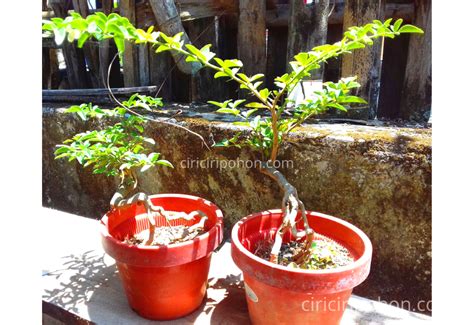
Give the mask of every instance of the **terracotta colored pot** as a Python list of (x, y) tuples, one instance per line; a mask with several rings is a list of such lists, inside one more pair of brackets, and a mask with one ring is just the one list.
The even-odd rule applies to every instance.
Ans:
[[(101, 234), (103, 247), (107, 254), (115, 259), (130, 306), (140, 315), (148, 319), (163, 320), (179, 318), (192, 312), (200, 306), (205, 294), (212, 251), (220, 244), (223, 238), (223, 216), (221, 210), (211, 202), (195, 196), (176, 194), (161, 194), (150, 197), (153, 204), (162, 206), (165, 210), (187, 212), (200, 210), (206, 214), (209, 219), (206, 224), (207, 232), (190, 241), (166, 246), (140, 247), (123, 243), (122, 239), (127, 235), (136, 234), (148, 228), (148, 223), (143, 204), (136, 204), (109, 212), (101, 219)], [(199, 221), (172, 220), (171, 225), (192, 225)], [(156, 217), (157, 226), (163, 226), (167, 224), (163, 217)]]
[[(372, 251), (372, 246), (368, 237), (360, 230), (349, 223), (334, 217), (315, 212), (307, 212), (309, 225), (317, 232), (333, 239), (348, 249), (356, 261), (351, 264), (337, 269), (316, 271), (289, 268), (271, 263), (252, 254), (258, 241), (269, 236), (273, 238), (282, 220), (281, 210), (272, 210), (250, 215), (239, 222), (232, 228), (232, 257), (237, 266), (243, 271), (249, 313), (253, 324), (322, 324), (326, 325), (339, 324), (353, 288), (365, 280), (369, 274)], [(286, 242), (292, 239), (289, 235), (282, 239)], [(298, 225), (298, 229), (303, 229), (302, 220)]]

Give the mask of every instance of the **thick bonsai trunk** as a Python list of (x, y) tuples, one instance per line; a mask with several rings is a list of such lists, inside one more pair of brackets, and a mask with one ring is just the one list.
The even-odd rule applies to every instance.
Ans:
[(204, 228), (206, 222), (208, 218), (201, 210), (193, 211), (188, 214), (184, 212), (168, 212), (163, 207), (154, 205), (153, 203), (147, 194), (143, 192), (139, 192), (132, 195), (132, 193), (137, 189), (137, 178), (134, 172), (127, 170), (122, 176), (120, 185), (117, 191), (113, 196), (110, 203), (112, 209), (129, 205), (140, 202), (145, 206), (149, 223), (149, 234), (145, 245), (149, 245), (153, 244), (156, 227), (155, 216), (157, 215), (164, 217), (170, 227), (171, 227), (169, 221), (178, 219), (191, 220), (197, 216), (201, 216), (200, 222), (188, 228), (190, 232), (200, 228)]
[[(297, 257), (297, 261), (303, 261), (310, 251), (311, 244), (314, 238), (314, 232), (310, 227), (307, 220), (305, 207), (302, 201), (298, 197), (296, 188), (288, 182), (284, 175), (271, 165), (271, 161), (263, 164), (262, 172), (275, 180), (284, 192), (284, 196), (282, 202), (282, 207), (283, 219), (281, 224), (276, 233), (274, 243), (271, 251), (270, 262), (278, 264), (278, 256), (283, 242), (282, 238), (286, 232), (291, 231), (292, 235), (297, 239), (299, 239), (306, 236), (306, 244), (302, 255)], [(298, 232), (296, 227), (298, 211), (301, 211), (301, 218), (303, 218), (305, 230)]]

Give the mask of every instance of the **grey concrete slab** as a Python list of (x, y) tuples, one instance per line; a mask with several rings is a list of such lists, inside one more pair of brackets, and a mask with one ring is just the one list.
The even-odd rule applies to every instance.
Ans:
[[(43, 300), (94, 323), (107, 325), (134, 324), (158, 324), (162, 322), (152, 321), (141, 318), (129, 308), (119, 279), (114, 260), (105, 254), (102, 248), (98, 231), (98, 221), (50, 209), (43, 209), (41, 217), (44, 225), (42, 285), (43, 289)], [(241, 273), (230, 257), (230, 243), (227, 242), (214, 254), (209, 275), (209, 286), (206, 299), (198, 310), (184, 318), (175, 321), (163, 322), (167, 324), (249, 324)], [(372, 325), (385, 324), (427, 324), (432, 318), (353, 295), (350, 300), (341, 324), (368, 324)]]

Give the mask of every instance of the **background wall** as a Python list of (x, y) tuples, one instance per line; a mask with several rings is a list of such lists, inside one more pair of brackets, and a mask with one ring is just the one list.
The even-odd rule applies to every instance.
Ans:
[[(374, 245), (372, 270), (368, 280), (355, 290), (356, 294), (378, 300), (410, 300), (415, 307), (418, 300), (431, 300), (431, 129), (425, 129), (321, 124), (307, 126), (293, 136), (290, 143), (282, 148), (280, 159), (294, 162), (292, 168), (283, 168), (282, 171), (297, 189), (308, 210), (314, 210), (339, 217), (352, 223), (367, 233)], [(282, 195), (277, 185), (254, 168), (184, 168), (193, 159), (213, 159), (224, 162), (234, 159), (246, 160), (252, 157), (250, 152), (230, 148), (206, 150), (197, 138), (179, 129), (156, 123), (148, 123), (145, 133), (156, 140), (158, 152), (175, 165), (175, 169), (159, 167), (148, 170), (141, 177), (141, 189), (149, 193), (177, 192), (201, 196), (215, 203), (224, 211), (226, 230), (229, 231), (233, 223), (250, 213), (280, 207)], [(119, 180), (92, 174), (75, 163), (53, 159), (54, 146), (77, 132), (99, 125), (97, 121), (84, 123), (74, 116), (64, 113), (64, 108), (43, 106), (43, 205), (96, 219), (100, 218), (107, 208)], [(223, 120), (224, 116), (195, 112), (183, 112), (183, 124), (202, 135), (210, 143), (232, 135), (236, 129)]]

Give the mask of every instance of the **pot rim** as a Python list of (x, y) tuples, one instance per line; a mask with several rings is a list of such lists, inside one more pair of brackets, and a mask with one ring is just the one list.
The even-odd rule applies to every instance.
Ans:
[[(105, 251), (112, 257), (118, 261), (128, 263), (112, 253), (122, 250), (126, 250), (132, 255), (134, 251), (139, 254), (153, 254), (149, 255), (151, 259), (155, 259), (161, 256), (166, 256), (173, 252), (181, 251), (184, 249), (189, 250), (193, 250), (197, 244), (202, 244), (207, 246), (199, 250), (202, 254), (198, 253), (193, 260), (206, 256), (210, 253), (222, 242), (223, 236), (223, 214), (219, 207), (210, 201), (200, 197), (186, 194), (178, 194), (174, 193), (168, 194), (163, 194), (149, 195), (150, 199), (160, 198), (164, 199), (173, 198), (187, 199), (197, 201), (201, 204), (205, 204), (214, 210), (216, 215), (216, 222), (208, 231), (190, 240), (184, 242), (167, 245), (157, 246), (140, 246), (127, 244), (120, 240), (113, 237), (108, 230), (108, 225), (110, 210), (105, 214), (100, 221), (100, 232)], [(169, 263), (162, 261), (157, 264), (169, 265)], [(134, 216), (135, 217), (145, 214), (141, 213)], [(141, 262), (136, 265), (141, 265)], [(208, 243), (214, 243), (211, 245)]]
[(239, 230), (242, 225), (249, 220), (262, 216), (272, 214), (282, 214), (282, 209), (271, 209), (260, 212), (254, 213), (242, 219), (234, 225), (231, 235), (232, 242), (241, 254), (244, 254), (247, 258), (264, 265), (265, 267), (295, 274), (310, 275), (324, 275), (331, 274), (346, 273), (358, 268), (362, 268), (371, 260), (373, 248), (370, 240), (364, 232), (350, 223), (341, 219), (325, 214), (313, 211), (306, 211), (307, 216), (314, 216), (324, 218), (340, 224), (356, 233), (362, 240), (365, 248), (363, 254), (355, 261), (345, 266), (324, 270), (309, 270), (293, 268), (272, 263), (255, 255), (242, 245), (238, 237)]

